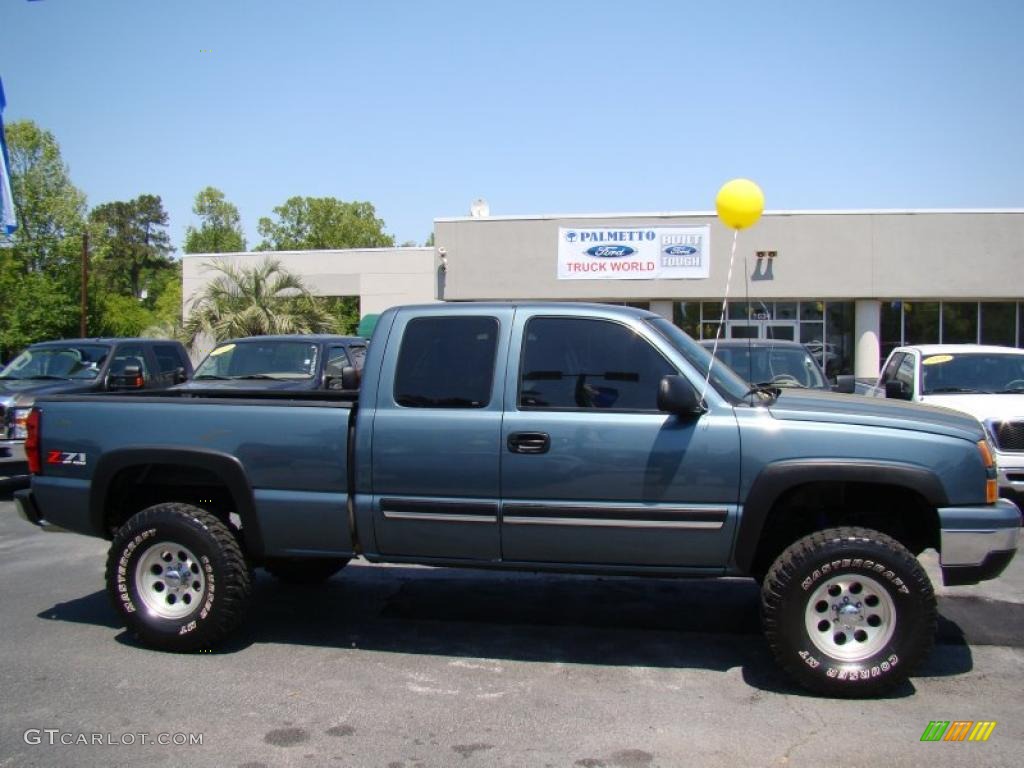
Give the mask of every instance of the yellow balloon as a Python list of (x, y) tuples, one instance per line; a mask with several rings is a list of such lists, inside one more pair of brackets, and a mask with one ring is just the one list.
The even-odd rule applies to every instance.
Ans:
[(726, 225), (738, 230), (748, 228), (758, 221), (764, 209), (764, 196), (762, 191), (756, 183), (747, 179), (740, 178), (731, 180), (723, 185), (716, 196), (716, 208), (718, 216)]

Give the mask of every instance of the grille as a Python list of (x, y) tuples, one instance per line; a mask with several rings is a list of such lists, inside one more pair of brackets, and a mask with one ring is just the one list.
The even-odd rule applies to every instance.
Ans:
[(1024, 421), (1004, 421), (991, 423), (991, 431), (995, 439), (997, 449), (1005, 451), (1024, 451)]

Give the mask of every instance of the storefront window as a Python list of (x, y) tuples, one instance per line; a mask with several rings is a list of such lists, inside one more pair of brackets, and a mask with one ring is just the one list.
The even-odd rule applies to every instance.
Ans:
[(775, 308), (774, 319), (783, 320), (793, 320), (797, 319), (797, 302), (775, 302)]
[(700, 317), (701, 305), (697, 302), (673, 302), (673, 321), (675, 325), (694, 338), (700, 339)]
[(720, 324), (718, 323), (713, 323), (705, 322), (701, 324), (701, 332), (700, 339), (714, 339), (719, 332)]
[(981, 302), (981, 343), (1008, 346), (1013, 346), (1017, 345), (1016, 330), (1016, 304), (1012, 302)]
[(908, 345), (931, 344), (939, 343), (939, 302), (904, 302), (904, 343)]
[(902, 306), (900, 301), (882, 301), (880, 315), (880, 355), (879, 366), (883, 365), (892, 350), (902, 345), (903, 341), (902, 332)]
[(759, 302), (752, 302), (748, 305), (747, 301), (730, 301), (728, 305), (728, 320), (746, 320), (755, 315), (759, 310)]
[(854, 302), (828, 302), (826, 310), (826, 340), (822, 356), (827, 377), (833, 377), (839, 374), (853, 374), (854, 346)]
[(701, 302), (702, 322), (712, 322), (716, 323), (720, 321), (722, 310), (722, 301), (715, 302)]
[(823, 320), (824, 306), (824, 302), (804, 301), (800, 303), (800, 319), (803, 321)]
[(978, 302), (943, 302), (942, 307), (942, 342), (950, 344), (971, 343), (977, 343), (978, 335)]

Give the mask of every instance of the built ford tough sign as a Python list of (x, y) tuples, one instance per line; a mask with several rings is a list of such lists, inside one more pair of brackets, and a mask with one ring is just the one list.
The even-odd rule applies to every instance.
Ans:
[(242, 620), (256, 566), (294, 582), (325, 580), (358, 554), (371, 561), (670, 577), (752, 576), (763, 584), (761, 602), (765, 635), (778, 662), (805, 687), (833, 696), (874, 695), (906, 679), (932, 646), (937, 616), (932, 587), (915, 555), (928, 548), (938, 549), (946, 585), (969, 584), (999, 576), (1016, 552), (1021, 516), (1013, 502), (998, 498), (993, 452), (978, 421), (963, 414), (897, 401), (750, 386), (718, 362), (704, 391), (711, 355), (671, 323), (644, 310), (581, 304), (467, 304), (395, 308), (380, 316), (366, 360), (357, 403), (323, 393), (165, 393), (139, 396), (39, 398), (29, 417), (27, 451), (34, 477), (17, 499), (22, 516), (42, 527), (57, 527), (112, 540), (106, 573), (109, 594), (126, 625), (150, 646), (176, 651), (202, 651), (223, 640)]

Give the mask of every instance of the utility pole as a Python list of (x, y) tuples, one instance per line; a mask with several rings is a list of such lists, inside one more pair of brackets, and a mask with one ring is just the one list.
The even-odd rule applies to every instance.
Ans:
[(87, 318), (88, 296), (88, 273), (89, 265), (88, 242), (88, 230), (84, 228), (82, 239), (81, 274), (81, 303), (80, 326), (80, 338), (87, 338)]

